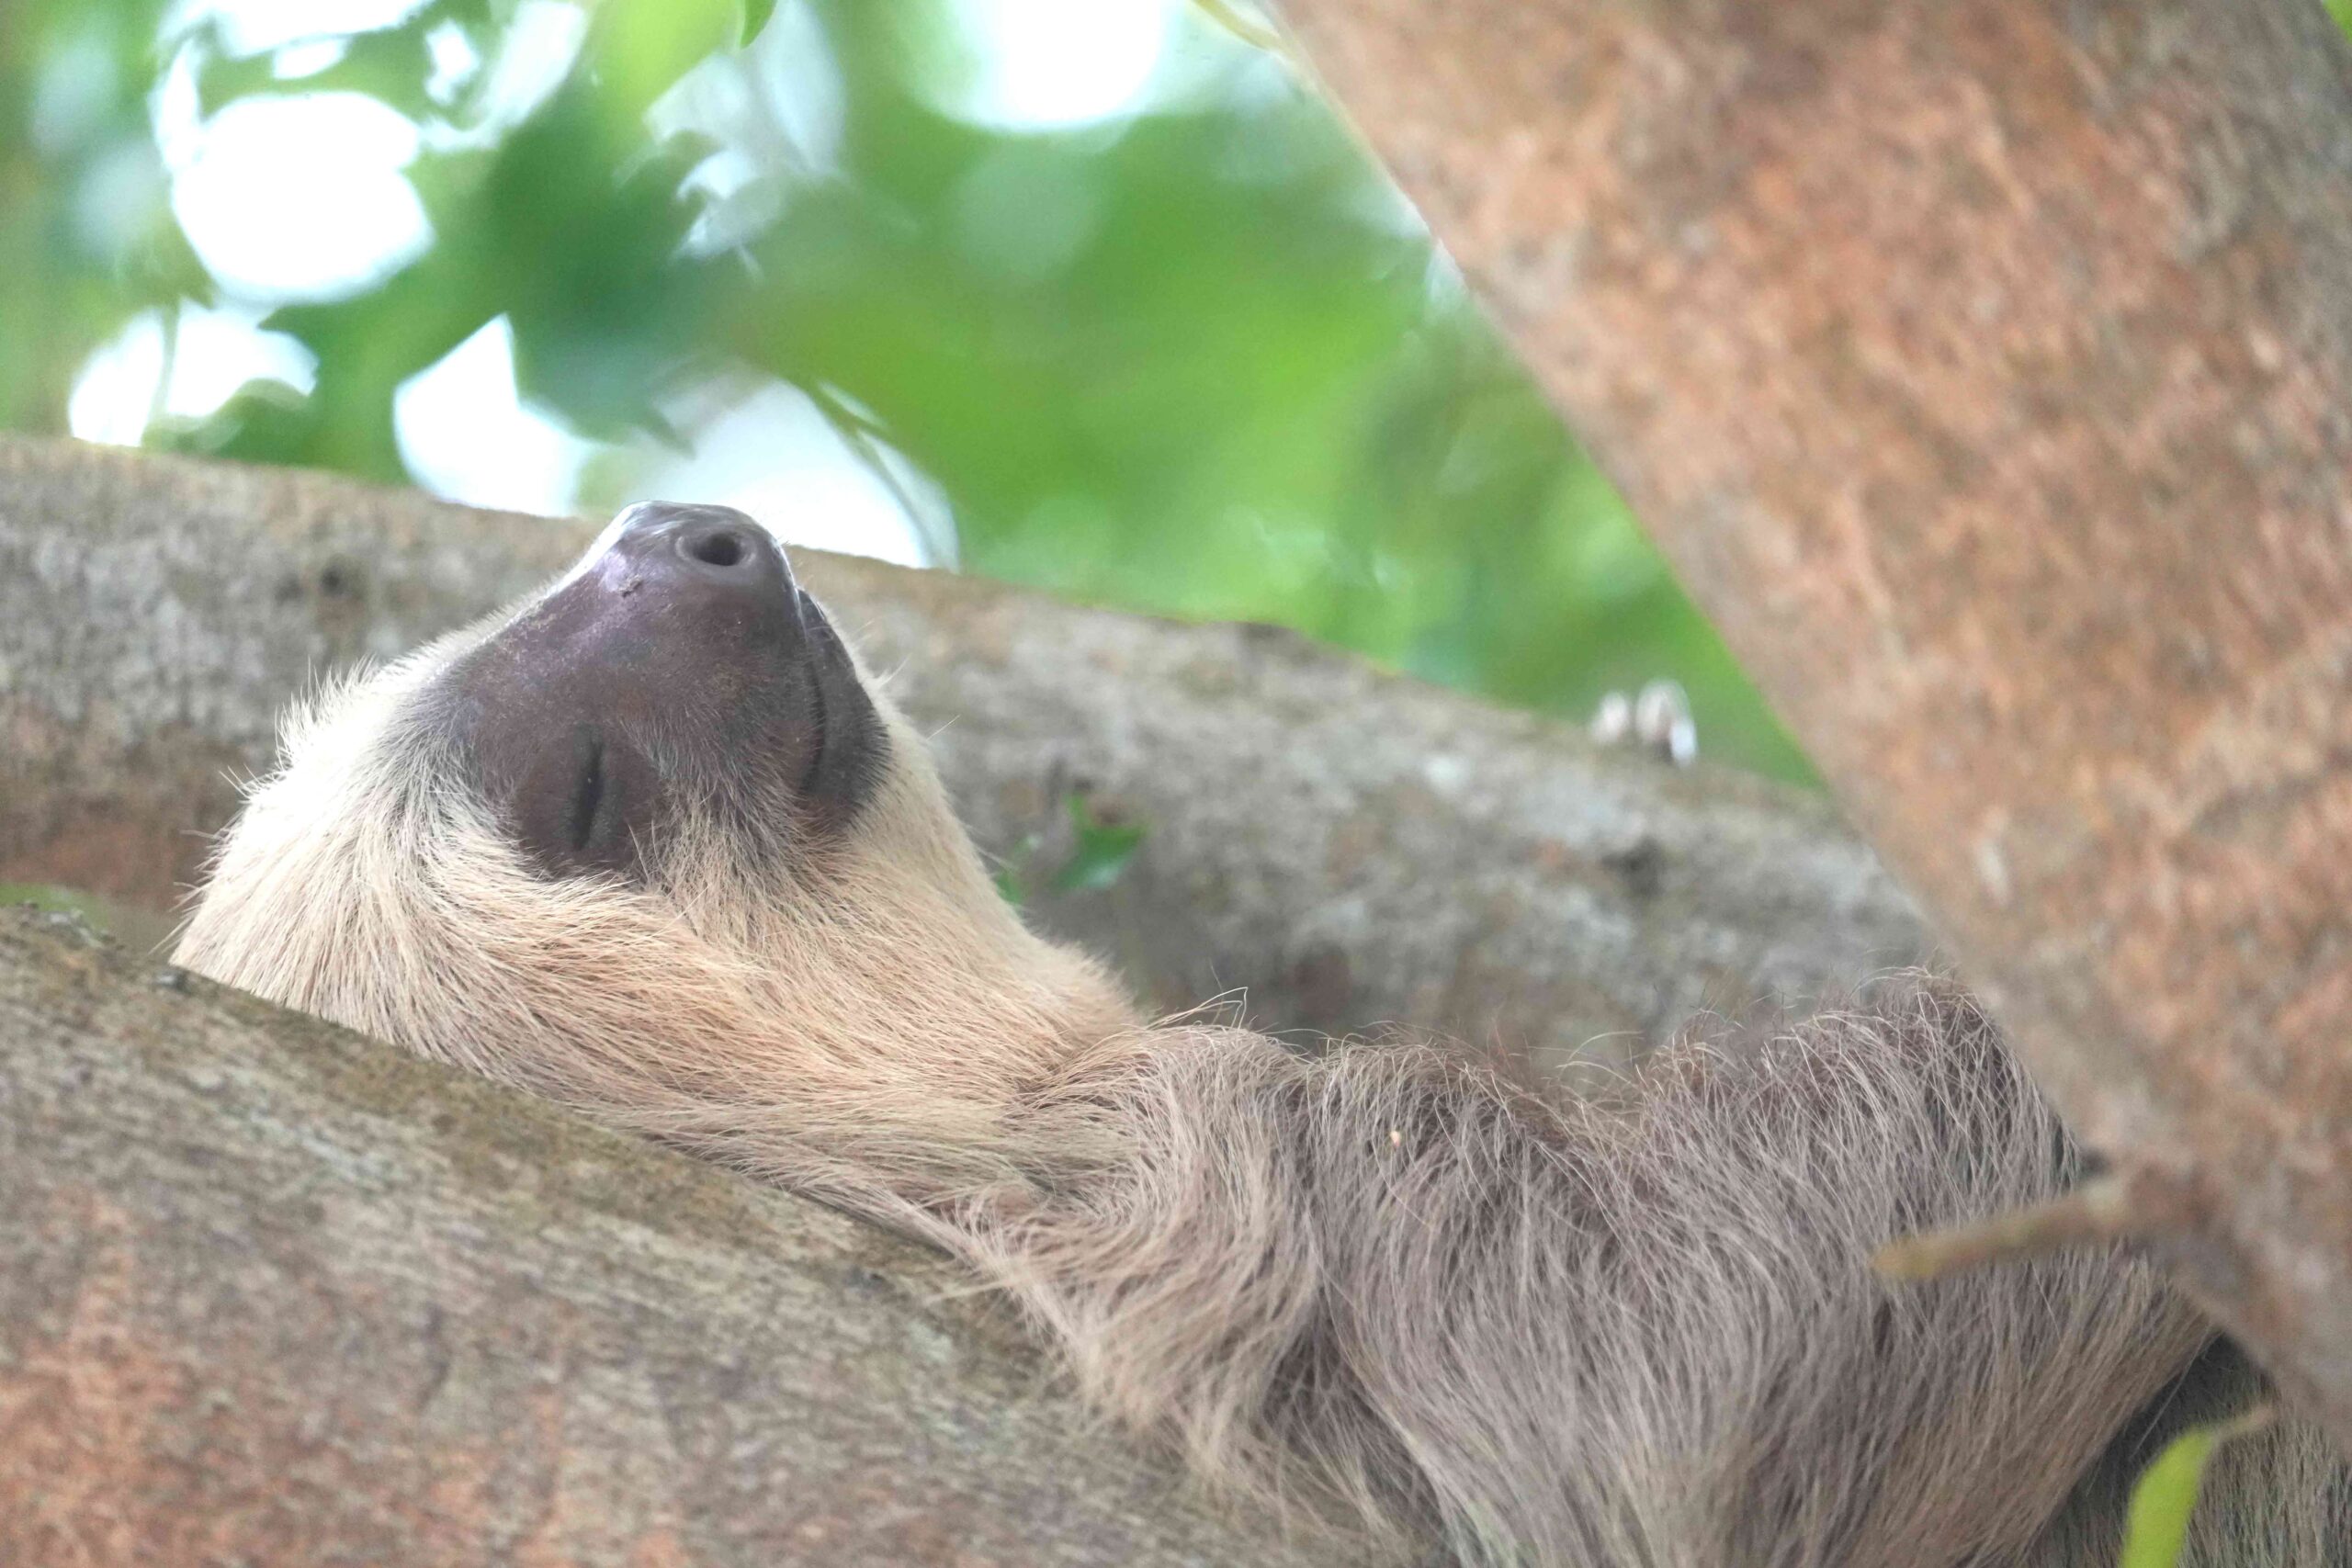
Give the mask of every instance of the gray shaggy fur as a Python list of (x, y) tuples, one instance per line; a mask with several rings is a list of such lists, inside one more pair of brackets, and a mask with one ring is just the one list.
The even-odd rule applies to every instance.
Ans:
[[(2049, 1258), (1909, 1291), (1882, 1286), (1866, 1264), (1880, 1241), (2052, 1197), (2078, 1170), (2064, 1133), (1981, 1012), (1956, 988), (1917, 977), (1888, 982), (1857, 1009), (1661, 1053), (1608, 1101), (1546, 1100), (1455, 1054), (1429, 1046), (1350, 1046), (1307, 1060), (1243, 1032), (1171, 1028), (1084, 1063), (1023, 1109), (1039, 1122), (1104, 1120), (1125, 1134), (1125, 1156), (1008, 1204), (987, 1197), (956, 1210), (940, 1237), (1012, 1289), (1065, 1347), (1086, 1392), (1137, 1429), (1165, 1431), (1209, 1478), (1356, 1520), (1407, 1552), (1437, 1540), (1462, 1562), (1687, 1567), (2113, 1562), (2125, 1487), (2154, 1446), (2132, 1421), (2197, 1362), (2211, 1334), (2145, 1264), (2096, 1252)], [(2198, 1563), (2351, 1562), (2352, 1492), (2313, 1434), (2278, 1432), (2201, 1517)], [(2109, 1448), (2133, 1456), (2113, 1478), (2093, 1472)], [(2243, 1371), (2222, 1398), (2250, 1403), (2256, 1384)]]
[[(2129, 1483), (2169, 1432), (2258, 1398), (2259, 1382), (2145, 1263), (2115, 1252), (2079, 1251), (1905, 1290), (1877, 1281), (1865, 1260), (1882, 1241), (2048, 1199), (2076, 1178), (2080, 1158), (1985, 1017), (1955, 987), (1916, 977), (1883, 983), (1848, 1011), (1672, 1045), (1603, 1094), (1546, 1095), (1468, 1054), (1430, 1044), (1337, 1045), (1317, 1055), (1194, 1019), (1148, 1026), (1093, 964), (1028, 933), (996, 896), (908, 728), (876, 694), (890, 737), (888, 776), (837, 840), (759, 839), (690, 812), (649, 849), (643, 879), (549, 878), (526, 864), (417, 716), (419, 691), (505, 622), (497, 619), (324, 695), (290, 728), (285, 760), (225, 840), (177, 955), (190, 966), (849, 1207), (947, 1248), (1022, 1308), (1091, 1400), (1143, 1441), (1169, 1445), (1213, 1486), (1273, 1503), (1297, 1524), (1360, 1532), (1369, 1559), (1608, 1568), (2080, 1568), (2113, 1562)], [(2311, 1429), (2287, 1423), (2226, 1451), (2196, 1525), (2195, 1568), (2352, 1564), (2352, 1481)]]

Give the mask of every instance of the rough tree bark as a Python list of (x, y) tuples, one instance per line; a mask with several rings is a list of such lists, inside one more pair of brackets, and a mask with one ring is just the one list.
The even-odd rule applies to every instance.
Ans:
[(127, 956), (61, 918), (0, 912), (0, 1562), (33, 1566), (415, 1563), (561, 1568), (1182, 1568), (1356, 1562), (1357, 1552), (1280, 1539), (1268, 1522), (1214, 1509), (1090, 1420), (943, 1261), (817, 1206), (580, 1122), (530, 1099)]
[(1722, 0), (1284, 0), (1306, 52), (1394, 170), (1889, 862), (1927, 903), (2057, 1100), (2127, 1176), (2131, 1228), (2157, 1241), (2188, 1284), (2345, 1443), (2352, 1444), (2352, 107), (2346, 46), (2314, 0), (1883, 0), (1755, 5)]
[[(987, 849), (1050, 868), (1071, 786), (1151, 826), (1136, 863), (1108, 892), (1040, 896), (1046, 925), (1106, 951), (1157, 1004), (1175, 1010), (1238, 990), (1261, 1023), (1339, 1032), (1402, 1021), (1481, 1043), (1557, 1053), (1601, 1034), (1660, 1032), (1702, 1005), (1744, 1006), (1764, 991), (1815, 994), (1923, 951), (1909, 907), (1821, 801), (1709, 769), (1682, 773), (1593, 749), (1572, 728), (1485, 707), (1260, 628), (1178, 626), (1073, 607), (987, 582), (807, 553), (795, 558), (933, 739), (951, 788)], [(326, 478), (0, 437), (0, 883), (62, 883), (155, 909), (194, 876), (204, 839), (234, 807), (232, 778), (266, 765), (278, 713), (305, 680), (366, 656), (391, 657), (540, 581), (579, 551), (595, 525), (493, 515)]]

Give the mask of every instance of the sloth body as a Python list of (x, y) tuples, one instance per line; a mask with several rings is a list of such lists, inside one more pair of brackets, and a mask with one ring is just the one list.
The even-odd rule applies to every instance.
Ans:
[[(953, 1252), (1018, 1303), (1096, 1404), (1219, 1487), (1366, 1537), (1367, 1559), (1638, 1568), (1849, 1568), (2113, 1562), (2131, 1478), (2169, 1432), (2249, 1404), (2258, 1381), (2143, 1261), (2105, 1250), (2051, 1257), (1903, 1291), (1877, 1282), (1866, 1259), (1886, 1239), (2052, 1198), (2075, 1178), (2079, 1157), (1988, 1021), (1961, 992), (1931, 981), (1891, 982), (1853, 1010), (1731, 1039), (1667, 1047), (1604, 1103), (1543, 1095), (1464, 1054), (1428, 1045), (1339, 1046), (1309, 1057), (1241, 1029), (1146, 1021), (1097, 964), (1030, 933), (997, 895), (922, 752), (755, 525), (721, 508), (634, 507), (548, 592), (322, 697), (288, 726), (283, 761), (225, 838), (176, 955), (187, 966), (859, 1212)], [(2352, 1482), (2311, 1430), (2287, 1423), (2223, 1450), (2185, 1560), (2199, 1568), (2352, 1563)]]

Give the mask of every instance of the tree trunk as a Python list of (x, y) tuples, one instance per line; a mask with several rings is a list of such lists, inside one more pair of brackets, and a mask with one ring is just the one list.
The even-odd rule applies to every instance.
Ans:
[[(1820, 800), (1710, 769), (1681, 773), (1593, 748), (1571, 728), (1485, 707), (1258, 627), (1185, 626), (1073, 607), (984, 581), (801, 552), (797, 562), (927, 732), (961, 809), (985, 847), (1025, 875), (1046, 926), (1105, 951), (1156, 1005), (1173, 1010), (1238, 993), (1262, 1025), (1343, 1032), (1402, 1021), (1475, 1042), (1558, 1054), (1597, 1036), (1655, 1034), (1702, 1005), (1740, 1009), (1766, 991), (1815, 994), (1922, 952), (1909, 907)], [(196, 874), (205, 839), (234, 808), (233, 779), (266, 766), (277, 715), (303, 683), (361, 657), (392, 657), (541, 581), (581, 550), (595, 525), (489, 514), (329, 478), (0, 437), (0, 883), (62, 883), (157, 910)], [(1106, 892), (1053, 890), (1072, 789), (1150, 828), (1130, 869)]]
[(2352, 110), (2345, 45), (2315, 1), (1839, 0), (1286, 0), (1303, 44), (1874, 841), (1928, 906), (2068, 1116), (2129, 1178), (2132, 1230), (2155, 1239), (2188, 1284), (2338, 1437), (2352, 1445)]

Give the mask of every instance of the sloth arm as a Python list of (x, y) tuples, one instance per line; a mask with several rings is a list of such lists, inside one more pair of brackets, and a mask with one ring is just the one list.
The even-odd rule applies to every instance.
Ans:
[(949, 1243), (1005, 1286), (1064, 1348), (1085, 1391), (1130, 1426), (1177, 1443), (1211, 1483), (1368, 1530), (1395, 1554), (1444, 1549), (1462, 1562), (1730, 1568), (2109, 1562), (2119, 1493), (2067, 1505), (2134, 1416), (2199, 1357), (2211, 1333), (2144, 1265), (2107, 1251), (2048, 1258), (1909, 1289), (1877, 1281), (1866, 1259), (1883, 1239), (2051, 1198), (2076, 1177), (2079, 1158), (1987, 1020), (1959, 991), (1927, 982), (1890, 987), (1871, 1006), (1737, 1040), (1670, 1047), (1604, 1100), (1547, 1101), (1449, 1052), (1411, 1046), (1350, 1046), (1308, 1058), (1246, 1032), (1176, 1026), (1103, 1044), (1025, 1099), (1006, 1136), (1039, 1176), (1018, 1201), (973, 1197), (952, 1213)]

